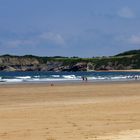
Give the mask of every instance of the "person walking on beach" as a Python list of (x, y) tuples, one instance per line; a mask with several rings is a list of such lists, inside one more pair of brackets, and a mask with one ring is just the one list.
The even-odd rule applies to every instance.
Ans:
[(82, 81), (86, 80), (85, 79), (84, 75), (83, 77), (82, 75)]
[(88, 81), (87, 77), (82, 76), (82, 80), (83, 82), (87, 82)]
[(86, 83), (88, 80), (86, 76), (85, 79)]

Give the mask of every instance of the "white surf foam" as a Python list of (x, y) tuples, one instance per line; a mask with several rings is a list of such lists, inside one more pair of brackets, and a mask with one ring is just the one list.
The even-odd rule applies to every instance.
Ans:
[(20, 79), (30, 79), (32, 77), (30, 76), (18, 76), (15, 78)]
[(61, 77), (68, 79), (76, 79), (76, 76), (74, 75), (64, 75)]
[(2, 79), (6, 82), (8, 83), (12, 83), (15, 82), (13, 83), (22, 82), (24, 81), (21, 79)]
[(59, 75), (50, 75), (55, 78), (59, 78), (61, 76)]

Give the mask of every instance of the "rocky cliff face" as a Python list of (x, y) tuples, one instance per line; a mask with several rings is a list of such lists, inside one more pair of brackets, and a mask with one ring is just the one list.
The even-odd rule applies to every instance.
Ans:
[(5, 57), (0, 57), (0, 71), (86, 71), (87, 67), (87, 64), (85, 63), (78, 63), (70, 65), (67, 65), (62, 62), (58, 61), (47, 61), (46, 63), (42, 62), (36, 58), (28, 58), (24, 57), (26, 58), (20, 57), (11, 57), (7, 56)]
[(12, 57), (6, 56), (4, 57), (0, 57), (0, 70), (3, 71), (22, 71), (35, 70), (40, 64), (40, 63), (37, 59), (33, 58), (29, 58), (17, 57)]
[(120, 57), (102, 58), (94, 59), (88, 58), (90, 59), (74, 58), (75, 59), (69, 58), (64, 58), (60, 59), (56, 58), (38, 57), (34, 56), (0, 56), (0, 71), (84, 71), (103, 70), (125, 70), (136, 69), (140, 69), (140, 55), (134, 55), (136, 56), (128, 57)]
[(13, 65), (36, 65), (40, 63), (37, 59), (33, 58), (29, 58), (19, 57), (1, 57), (0, 60), (0, 64), (3, 65), (1, 64), (6, 65), (10, 65), (8, 66)]

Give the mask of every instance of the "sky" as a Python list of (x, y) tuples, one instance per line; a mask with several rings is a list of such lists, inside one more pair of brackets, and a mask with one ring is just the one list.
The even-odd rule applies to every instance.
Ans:
[(77, 56), (82, 57), (105, 56), (111, 56), (119, 53), (125, 51), (136, 49), (140, 49), (140, 10), (139, 6), (140, 4), (140, 0), (0, 0), (0, 55), (6, 54), (19, 55), (24, 55), (29, 54), (41, 56), (70, 56), (68, 57)]

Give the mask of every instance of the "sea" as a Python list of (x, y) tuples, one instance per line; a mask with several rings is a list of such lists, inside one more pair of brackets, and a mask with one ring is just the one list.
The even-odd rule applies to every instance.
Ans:
[(0, 84), (13, 83), (53, 83), (57, 82), (58, 83), (75, 82), (80, 82), (85, 80), (82, 79), (87, 79), (86, 83), (87, 82), (103, 82), (120, 81), (128, 81), (139, 80), (140, 82), (140, 72), (37, 72), (33, 71), (31, 72), (0, 72)]

